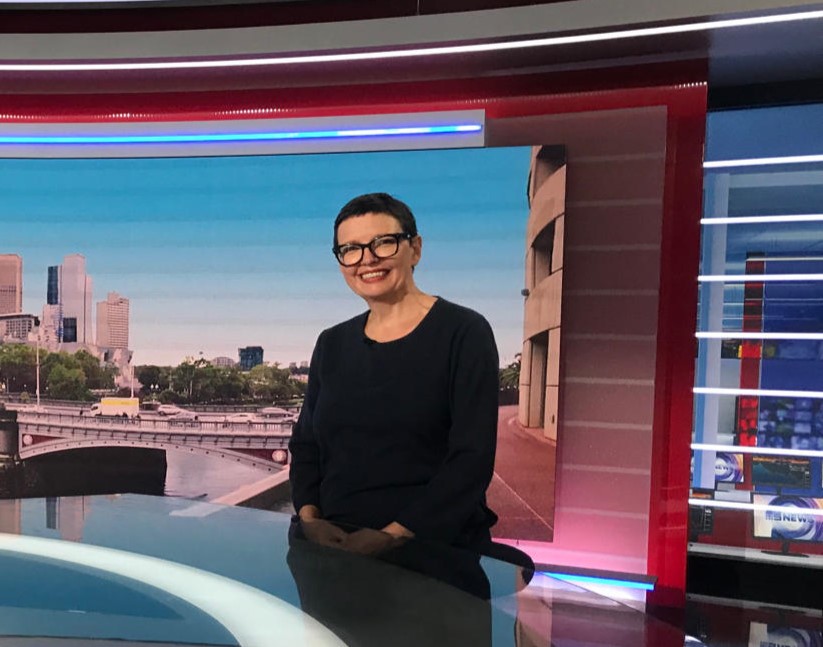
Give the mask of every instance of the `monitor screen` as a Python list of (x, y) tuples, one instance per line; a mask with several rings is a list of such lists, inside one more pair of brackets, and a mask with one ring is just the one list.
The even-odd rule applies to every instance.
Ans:
[(752, 455), (752, 481), (755, 486), (764, 486), (785, 487), (799, 489), (808, 489), (812, 486), (811, 473), (811, 460), (806, 458), (797, 458), (781, 456), (772, 456)]
[(743, 454), (737, 453), (717, 452), (715, 462), (715, 478), (716, 482), (731, 483), (742, 483), (744, 480), (744, 467)]
[(823, 449), (823, 400), (807, 398), (760, 397), (757, 429), (757, 446), (790, 449)]
[(755, 509), (754, 514), (754, 534), (756, 538), (795, 541), (823, 542), (823, 499), (783, 495), (754, 495), (754, 506), (768, 506), (768, 509)]
[(748, 647), (818, 647), (823, 644), (823, 630), (785, 626), (785, 624), (768, 624), (760, 622), (751, 622), (749, 630), (749, 642)]
[[(0, 253), (13, 268), (23, 312), (40, 320), (39, 351), (44, 373), (41, 388), (47, 409), (55, 401), (89, 402), (118, 389), (170, 407), (142, 417), (189, 425), (193, 430), (204, 421), (182, 417), (199, 408), (300, 406), (314, 344), (320, 331), (363, 312), (367, 306), (346, 288), (332, 252), (334, 218), (342, 206), (357, 194), (383, 190), (407, 202), (416, 216), (425, 251), (414, 277), (421, 289), (480, 312), (491, 324), (499, 351), (501, 388), (498, 462), (489, 495), (490, 507), (501, 514), (495, 532), (506, 538), (551, 542), (553, 535), (555, 445), (540, 433), (517, 433), (520, 357), (524, 347), (524, 284), (529, 218), (548, 204), (564, 204), (565, 176), (539, 156), (552, 147), (552, 162), (561, 163), (555, 147), (525, 146), (322, 154), (62, 159), (0, 159)], [(170, 448), (164, 492), (213, 500), (268, 476), (262, 468)], [(26, 402), (34, 399), (34, 339), (9, 337), (0, 348), (30, 345), (22, 378), (10, 381), (9, 391)], [(529, 185), (553, 190), (551, 202), (544, 191), (533, 209), (526, 190)], [(290, 511), (285, 488), (277, 509)], [(551, 168), (538, 177), (530, 171)], [(35, 496), (25, 488), (19, 496)]]

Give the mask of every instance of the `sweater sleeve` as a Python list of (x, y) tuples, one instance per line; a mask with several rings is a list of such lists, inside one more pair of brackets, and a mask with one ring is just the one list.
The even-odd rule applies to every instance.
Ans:
[(451, 424), (448, 434), (448, 448), (446, 458), (419, 498), (397, 515), (396, 521), (415, 533), (419, 538), (448, 542), (454, 541), (485, 500), (485, 493), (493, 475), (497, 434), (499, 378), (498, 354), (492, 331), (485, 319), (479, 318), (470, 322), (457, 338), (451, 352), (450, 385)]
[(316, 343), (310, 363), (307, 391), (299, 417), (293, 428), (289, 446), (291, 456), (289, 477), (291, 485), (293, 505), (297, 513), (305, 505), (314, 505), (319, 507), (319, 489), (322, 478), (320, 449), (314, 434), (313, 423), (313, 415), (321, 385), (319, 380), (321, 356), (322, 333)]

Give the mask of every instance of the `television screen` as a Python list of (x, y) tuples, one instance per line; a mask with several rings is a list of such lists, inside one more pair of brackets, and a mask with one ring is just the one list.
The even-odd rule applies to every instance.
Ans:
[(715, 478), (716, 482), (731, 483), (741, 483), (744, 479), (744, 468), (743, 455), (739, 453), (717, 452), (715, 462)]
[[(22, 279), (14, 283), (25, 316), (39, 318), (40, 390), (48, 414), (60, 402), (71, 402), (78, 414), (102, 396), (134, 394), (165, 409), (141, 414), (140, 427), (155, 425), (205, 434), (214, 416), (223, 416), (232, 430), (245, 434), (253, 423), (261, 434), (276, 433), (279, 423), (258, 416), (266, 407), (288, 407), (284, 417), (298, 414), (314, 343), (321, 330), (363, 312), (367, 306), (347, 289), (331, 251), (334, 216), (349, 199), (364, 192), (385, 191), (407, 202), (415, 214), (425, 250), (414, 277), (422, 290), (481, 312), (492, 325), (499, 351), (501, 390), (498, 435), (498, 461), (489, 494), (490, 507), (499, 513), (498, 537), (551, 542), (553, 534), (555, 445), (537, 424), (533, 433), (519, 433), (520, 356), (524, 348), (524, 275), (530, 217), (548, 205), (565, 203), (565, 169), (548, 188), (563, 195), (530, 206), (526, 189), (544, 146), (328, 154), (100, 159), (0, 159), (0, 256)], [(268, 476), (277, 455), (284, 462), (283, 442), (267, 438), (258, 458), (226, 449), (225, 454), (150, 447), (166, 454), (165, 474), (130, 486), (126, 490), (218, 500)], [(2, 331), (0, 342), (0, 379), (12, 397), (33, 405), (35, 397), (35, 339)], [(22, 486), (15, 496), (52, 496), (97, 493), (75, 487), (82, 451), (64, 452), (75, 468), (50, 492)], [(275, 508), (289, 512), (289, 495), (284, 487)], [(100, 491), (122, 490), (105, 482)]]
[(823, 342), (816, 340), (789, 340), (767, 340), (763, 342), (763, 348), (762, 355), (764, 359), (805, 360), (809, 360), (813, 361), (823, 359)]
[(784, 495), (754, 495), (754, 506), (769, 506), (769, 509), (755, 509), (754, 514), (754, 534), (756, 538), (798, 541), (823, 542), (823, 499)]
[(782, 624), (768, 624), (760, 622), (751, 622), (749, 632), (749, 642), (748, 647), (820, 647), (823, 643), (823, 630), (794, 627), (789, 627)]
[(757, 427), (757, 446), (792, 449), (823, 449), (823, 400), (808, 398), (795, 398), (761, 397), (759, 401), (759, 407)]
[(807, 489), (811, 487), (811, 460), (804, 458), (796, 458), (781, 456), (772, 456), (752, 455), (752, 481), (755, 486), (761, 485), (765, 486), (786, 487), (801, 489)]

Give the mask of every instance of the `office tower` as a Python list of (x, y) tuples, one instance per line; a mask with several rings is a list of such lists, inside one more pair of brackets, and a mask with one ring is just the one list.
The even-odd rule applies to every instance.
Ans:
[(9, 314), (22, 312), (22, 258), (16, 254), (0, 254), (0, 314)]
[(85, 272), (85, 258), (79, 254), (65, 256), (62, 266), (49, 268), (47, 292), (47, 301), (55, 300), (60, 310), (59, 341), (69, 343), (73, 342), (90, 344), (94, 341), (92, 331), (92, 279)]
[(60, 266), (48, 266), (47, 291), (47, 298), (46, 303), (49, 305), (55, 305), (59, 304), (59, 293), (60, 271)]
[(241, 370), (247, 371), (256, 366), (263, 363), (263, 348), (259, 346), (251, 346), (238, 349)]
[(104, 348), (128, 348), (129, 336), (129, 300), (115, 292), (109, 292), (106, 300), (97, 303), (97, 345)]
[(219, 356), (212, 359), (210, 363), (215, 367), (226, 368), (230, 368), (234, 367), (238, 363), (229, 357)]
[(49, 347), (53, 347), (61, 341), (62, 337), (62, 324), (59, 304), (47, 304), (43, 306), (39, 333), (41, 342), (45, 344)]
[(6, 340), (19, 341), (26, 341), (35, 329), (35, 316), (28, 314), (17, 313), (15, 314), (0, 314), (0, 341)]

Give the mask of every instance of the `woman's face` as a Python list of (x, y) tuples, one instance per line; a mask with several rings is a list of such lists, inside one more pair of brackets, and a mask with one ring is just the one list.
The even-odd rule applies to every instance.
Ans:
[[(412, 269), (419, 261), (421, 256), (422, 242), (419, 236), (410, 241), (405, 239), (399, 241), (396, 254), (388, 258), (377, 258), (369, 248), (363, 249), (363, 258), (358, 264), (351, 266), (340, 266), (341, 273), (349, 287), (357, 294), (368, 301), (384, 301), (391, 302), (400, 298), (414, 288)], [(344, 245), (349, 243), (368, 244), (376, 238), (388, 234), (402, 233), (401, 224), (392, 216), (381, 213), (370, 213), (360, 216), (350, 217), (339, 225), (337, 233), (337, 245)]]

